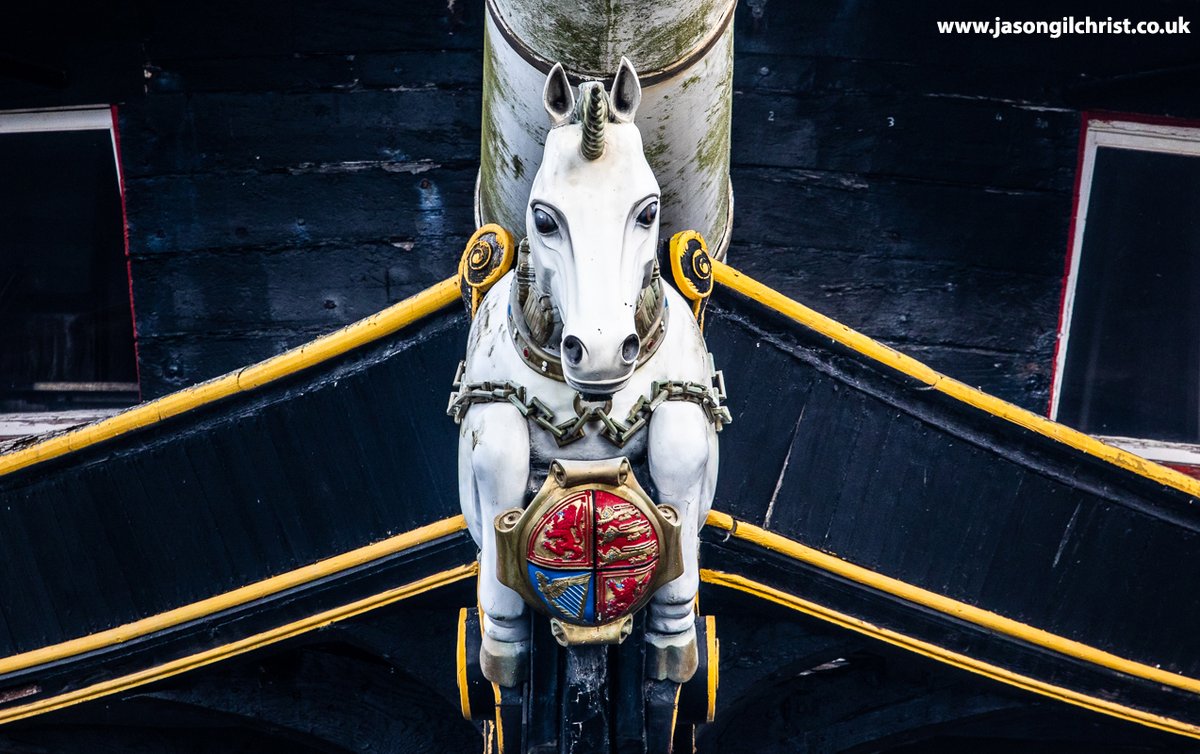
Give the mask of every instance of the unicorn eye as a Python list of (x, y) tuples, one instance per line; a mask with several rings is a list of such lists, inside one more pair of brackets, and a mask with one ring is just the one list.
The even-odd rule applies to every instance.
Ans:
[(550, 214), (540, 208), (534, 208), (533, 215), (534, 225), (538, 233), (545, 235), (555, 232), (558, 228), (558, 224)]
[(636, 221), (640, 226), (648, 228), (652, 226), (657, 217), (658, 207), (658, 202), (656, 201), (647, 205), (637, 216)]

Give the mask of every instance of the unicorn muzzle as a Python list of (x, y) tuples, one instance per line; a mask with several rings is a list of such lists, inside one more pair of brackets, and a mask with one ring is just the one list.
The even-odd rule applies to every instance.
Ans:
[(598, 336), (586, 342), (574, 334), (565, 335), (561, 344), (561, 350), (564, 375), (568, 384), (583, 393), (593, 395), (610, 395), (623, 387), (631, 377), (641, 349), (641, 342), (636, 333), (631, 333), (619, 340)]

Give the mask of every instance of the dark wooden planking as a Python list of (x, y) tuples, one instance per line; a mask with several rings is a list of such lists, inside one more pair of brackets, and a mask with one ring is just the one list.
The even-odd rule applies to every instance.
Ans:
[[(257, 720), (265, 728), (300, 733), (345, 751), (369, 751), (375, 749), (399, 752), (471, 751), (479, 736), (469, 723), (456, 716), (453, 701), (439, 696), (404, 671), (353, 647), (335, 645), (313, 646), (289, 656), (278, 652), (258, 663), (248, 663), (152, 693), (149, 698), (223, 713), (233, 720)], [(263, 678), (286, 677), (287, 683), (273, 683)]]
[(1046, 700), (1035, 700), (971, 673), (939, 665), (872, 640), (821, 624), (815, 619), (782, 611), (718, 589), (705, 589), (704, 602), (721, 615), (722, 676), (717, 720), (698, 731), (698, 752), (791, 752), (803, 743), (819, 751), (1041, 751), (1102, 752), (1194, 751), (1198, 748), (1183, 739)]
[(29, 642), (31, 646), (44, 645), (60, 628), (57, 618), (59, 608), (52, 596), (54, 585), (38, 578), (37, 570), (39, 544), (31, 539), (30, 531), (46, 527), (45, 523), (30, 525), (20, 506), (26, 498), (18, 497), (11, 503), (7, 503), (0, 519), (0, 536), (5, 543), (5, 556), (0, 559), (0, 577), (6, 585), (5, 599), (0, 604), (0, 611), (4, 616), (10, 648), (18, 641)]
[(418, 241), (384, 241), (340, 244), (336, 242), (269, 253), (202, 252), (175, 257), (152, 255), (136, 258), (139, 273), (137, 302), (148, 314), (139, 318), (141, 338), (283, 330), (315, 332), (348, 324), (373, 314), (447, 277), (446, 271), (461, 253), (460, 244), (450, 245), (455, 239), (425, 236)]
[[(1080, 118), (1072, 111), (1000, 102), (973, 100), (895, 90), (885, 93), (864, 94), (841, 92), (821, 94), (743, 91), (734, 95), (733, 160), (741, 166), (793, 167), (876, 176), (891, 176), (975, 186), (1069, 192), (1073, 187)], [(936, 138), (951, 133), (955, 138)]]
[(894, 442), (903, 418), (889, 412), (877, 411), (860, 395), (834, 395), (830, 396), (829, 407), (814, 418), (838, 417), (838, 422), (814, 422), (801, 430), (819, 454), (823, 465), (814, 467), (813, 479), (823, 472), (834, 479), (835, 486), (807, 485), (800, 500), (792, 493), (801, 475), (786, 475), (777, 501), (778, 515), (767, 525), (783, 527), (799, 512), (806, 512), (812, 540), (821, 549), (838, 553), (853, 550), (855, 542), (861, 543), (874, 527), (892, 528), (903, 525), (876, 492), (878, 488), (902, 490), (905, 483), (921, 479), (917, 467), (924, 459), (906, 452), (896, 455)]
[(418, 174), (391, 173), (381, 167), (362, 172), (286, 174), (211, 175), (131, 180), (128, 195), (132, 254), (175, 253), (205, 249), (289, 248), (331, 241), (430, 238), (460, 233), (459, 228), (470, 224), (475, 168), (464, 165), (432, 169)]
[[(453, 611), (398, 605), (376, 611), (369, 622), (360, 619), (319, 632), (305, 640), (261, 650), (253, 655), (163, 682), (134, 694), (66, 709), (54, 715), (4, 727), (3, 742), (50, 746), (55, 750), (189, 752), (224, 751), (253, 732), (263, 739), (238, 751), (356, 751), (379, 750), (401, 752), (469, 751), (477, 747), (478, 733), (457, 714), (457, 697), (449, 695), (438, 681), (453, 677), (453, 642), (444, 641), (448, 632), (453, 635)], [(408, 645), (384, 644), (377, 635), (388, 628), (405, 633)], [(145, 735), (156, 741), (154, 747), (127, 749)], [(207, 741), (208, 732), (222, 734), (221, 745)]]
[[(858, 434), (859, 406), (854, 404), (862, 399), (840, 400), (841, 386), (831, 381), (817, 379), (809, 392), (803, 408), (802, 420), (798, 424), (790, 444), (789, 462), (786, 469), (781, 468), (774, 495), (774, 504), (770, 506), (770, 517), (764, 515), (760, 523), (765, 526), (778, 526), (781, 520), (790, 522), (797, 516), (803, 516), (808, 524), (803, 529), (818, 540), (830, 526), (830, 504), (839, 491), (831, 486), (816, 486), (801, 482), (802, 491), (792, 489), (798, 480), (808, 477), (827, 479), (831, 477), (844, 478), (847, 465), (844, 458), (853, 446)], [(794, 474), (794, 469), (805, 469), (803, 474)], [(797, 491), (803, 496), (797, 500)]]
[[(219, 752), (257, 752), (265, 754), (325, 754), (330, 750), (326, 744), (293, 735), (282, 737), (263, 730), (257, 730), (251, 723), (236, 728), (226, 719), (205, 711), (184, 714), (176, 707), (166, 712), (160, 705), (142, 704), (131, 710), (122, 710), (137, 722), (123, 721), (116, 724), (91, 722), (7, 732), (3, 737), (6, 746), (12, 750), (57, 751), (86, 751), (92, 754), (213, 754)], [(160, 721), (160, 725), (152, 725), (150, 721)]]
[[(723, 533), (704, 530), (702, 556), (705, 566), (719, 571), (750, 574), (755, 581), (821, 607), (865, 622), (873, 631), (867, 634), (871, 643), (885, 646), (878, 632), (893, 632), (992, 667), (997, 667), (1056, 686), (1183, 721), (1195, 723), (1195, 694), (1124, 674), (1097, 665), (1076, 661), (1038, 646), (1008, 638), (990, 630), (909, 603), (878, 591), (822, 574), (819, 570), (734, 540), (723, 541)], [(783, 678), (794, 677), (799, 656), (774, 660)], [(728, 592), (720, 588), (704, 592), (701, 599)], [(705, 607), (719, 616), (723, 614), (720, 607)]]
[[(1001, 519), (1000, 527), (1004, 525), (1004, 519), (1014, 515), (1026, 493), (1024, 485), (1031, 472), (1013, 474), (1005, 464), (987, 463), (976, 483), (990, 490), (988, 507), (995, 510), (995, 517), (972, 516), (965, 521), (947, 521), (942, 530), (949, 530), (939, 542), (953, 541), (952, 547), (947, 549), (947, 557), (955, 558), (959, 565), (957, 571), (943, 573), (936, 587), (940, 593), (953, 588), (963, 593), (977, 594), (982, 592), (991, 572), (992, 562), (1007, 556), (1008, 542), (1002, 537), (989, 535), (996, 519)], [(963, 494), (971, 494), (969, 486)]]
[(1066, 16), (1144, 20), (1173, 20), (1194, 10), (1195, 5), (1187, 0), (1165, 0), (1139, 8), (1135, 18), (1129, 6), (1116, 0), (1105, 0), (1089, 5), (1085, 12), (1065, 1), (1048, 3), (1037, 0), (1022, 0), (1006, 3), (1001, 12), (968, 8), (951, 0), (934, 0), (915, 7), (896, 4), (848, 7), (834, 0), (810, 3), (762, 2), (758, 20), (750, 3), (740, 4), (737, 19), (741, 33), (737, 41), (741, 52), (770, 52), (823, 57), (905, 62), (914, 64), (943, 65), (949, 61), (963, 69), (977, 69), (997, 75), (1037, 75), (1038, 69), (1102, 77), (1128, 73), (1132, 69), (1162, 68), (1195, 61), (1190, 35), (1147, 37), (1124, 35), (1067, 35), (1055, 40), (1048, 36), (1018, 35), (993, 39), (984, 35), (938, 34), (936, 20), (992, 20), (998, 15), (1012, 21), (1040, 20), (1051, 21)]
[(1138, 66), (1121, 75), (1084, 80), (1064, 93), (1064, 100), (1074, 108), (1113, 113), (1140, 113), (1192, 120), (1200, 119), (1200, 103), (1190, 95), (1200, 83), (1200, 71), (1194, 63), (1158, 69)]
[[(57, 526), (60, 538), (75, 562), (78, 584), (82, 585), (80, 597), (86, 601), (98, 601), (101, 615), (110, 612), (133, 614), (136, 585), (121, 571), (122, 563), (107, 532), (105, 521), (111, 514), (98, 504), (93, 493), (75, 479), (63, 477), (58, 480), (62, 487), (56, 494), (43, 499), (41, 504), (51, 507), (51, 514), (60, 522), (71, 520), (72, 526)], [(99, 622), (93, 622), (88, 630), (98, 630), (103, 622), (102, 617)], [(84, 618), (96, 621), (97, 616), (88, 616)], [(100, 537), (93, 536), (92, 532), (100, 532)], [(75, 622), (73, 615), (70, 622)]]
[[(938, 262), (899, 259), (865, 250), (857, 252), (805, 247), (763, 249), (759, 247), (735, 262), (740, 271), (831, 317), (874, 338), (907, 345), (948, 346), (1007, 352), (1032, 352), (1049, 357), (1054, 338), (1052, 315), (1057, 311), (1062, 281), (1049, 276), (1021, 275)], [(934, 316), (943, 312), (958, 312), (956, 317)], [(741, 248), (735, 245), (731, 253), (736, 254)]]
[(838, 57), (787, 47), (764, 49), (755, 38), (758, 34), (750, 22), (734, 27), (738, 42), (757, 49), (738, 48), (734, 76), (736, 90), (748, 93), (810, 96), (847, 95), (893, 95), (908, 92), (913, 97), (937, 97), (1049, 108), (1053, 111), (1064, 110), (1060, 101), (1063, 89), (1078, 82), (1078, 74), (1049, 70), (1019, 58), (997, 57), (984, 64), (966, 67), (951, 59), (923, 62)]
[(293, 173), (348, 172), (376, 167), (393, 172), (422, 172), (444, 162), (478, 162), (478, 117), (481, 99), (478, 89), (459, 91), (419, 86), (391, 91), (369, 91), (298, 93), (266, 92), (191, 94), (159, 94), (122, 110), (123, 157), (128, 178), (184, 173), (240, 171), (266, 172), (284, 170)]
[[(817, 371), (796, 438), (759, 436), (763, 456), (770, 457), (790, 441), (792, 450), (774, 496), (768, 529), (897, 578), (1142, 662), (1196, 675), (1200, 648), (1189, 626), (1200, 617), (1200, 606), (1183, 596), (1200, 571), (1192, 556), (1200, 540), (1200, 520), (1186, 495), (1103, 465), (936, 394), (913, 389), (911, 382), (871, 368), (851, 354), (839, 357), (797, 329), (790, 336), (748, 327), (719, 308), (710, 315), (708, 329), (724, 336), (710, 342), (732, 385), (752, 380), (742, 367), (753, 359), (756, 371)], [(789, 413), (795, 396), (787, 390), (772, 398), (758, 392), (753, 400), (779, 401)], [(762, 509), (769, 501), (741, 501), (742, 510)], [(779, 360), (770, 367), (759, 353), (765, 348)], [(722, 478), (718, 499), (732, 495)], [(1170, 618), (1161, 616), (1163, 601), (1173, 606)], [(741, 431), (735, 422), (725, 437), (736, 437)], [(968, 552), (982, 560), (965, 567)]]
[[(288, 545), (281, 525), (271, 526), (272, 518), (268, 512), (266, 526), (258, 523), (269, 503), (264, 503), (263, 497), (236, 481), (256, 478), (245, 466), (230, 475), (205, 473), (214, 467), (233, 470), (246, 463), (247, 455), (232, 448), (230, 444), (197, 443), (181, 449), (185, 456), (185, 462), (193, 471), (201, 488), (201, 495), (208, 503), (214, 525), (222, 530), (224, 549), (240, 579), (262, 568), (272, 572), (280, 572), (296, 560), (297, 549)], [(260, 474), (270, 472), (265, 466), (258, 469)]]
[(482, 45), (483, 9), (481, 0), (464, 0), (449, 7), (441, 2), (393, 4), (359, 0), (333, 5), (316, 2), (291, 4), (284, 13), (277, 6), (240, 3), (235, 0), (224, 0), (199, 8), (170, 3), (157, 3), (147, 15), (149, 28), (146, 53), (149, 58), (236, 58), (301, 54), (344, 53), (403, 50), (477, 49)]
[[(457, 497), (452, 488), (437, 489), (453, 476), (456, 437), (453, 423), (443, 415), (443, 401), (423, 397), (448, 394), (463, 335), (461, 315), (455, 311), (413, 330), (411, 334), (325, 366), (315, 375), (290, 379), (123, 438), (0, 480), (0, 495), (6, 500), (0, 526), (9, 545), (3, 567), (7, 599), (3, 608), (13, 642), (2, 653), (6, 655), (124, 623), (285, 571), (457, 513)], [(56, 532), (67, 521), (88, 522), (92, 500), (75, 492), (86, 487), (104, 512), (104, 527), (72, 529), (69, 539), (97, 559), (96, 577), (129, 599), (116, 602), (70, 587), (78, 562)], [(380, 417), (376, 424), (362, 420), (368, 412)], [(348, 439), (369, 429), (372, 435)]]
[[(329, 610), (339, 609), (394, 587), (437, 575), (448, 569), (459, 568), (473, 557), (474, 549), (466, 533), (459, 533), (280, 593), (258, 599), (211, 616), (178, 625), (46, 665), (7, 674), (1, 682), (6, 689), (37, 685), (35, 695), (6, 702), (9, 707), (89, 689), (94, 684), (139, 673), (250, 639), (262, 642), (264, 635)], [(388, 654), (415, 667), (444, 693), (453, 691), (453, 644), (442, 645), (438, 651), (419, 651), (410, 656), (405, 655), (429, 637), (431, 626), (453, 635), (453, 618), (459, 605), (471, 600), (472, 584), (468, 581), (450, 585), (434, 603), (422, 602), (422, 595), (413, 596), (413, 603), (438, 610), (440, 617), (430, 617), (426, 625), (393, 632)], [(319, 640), (331, 630), (313, 629), (306, 633), (307, 640)], [(434, 678), (434, 670), (444, 674), (449, 663), (449, 678)], [(381, 614), (390, 615), (395, 608), (384, 607)]]
[[(457, 59), (413, 70), (394, 58), (377, 61), (380, 73), (364, 82), (354, 71), (290, 71), (295, 62), (279, 73), (266, 72), (258, 88), (244, 83), (244, 94), (207, 94), (199, 97), (160, 93), (125, 113), (127, 171), (132, 175), (233, 168), (257, 169), (346, 160), (413, 159), (419, 154), (438, 161), (477, 149), (479, 77), (441, 80), (436, 74), (448, 64), (457, 65), (448, 72), (478, 69), (478, 60)], [(906, 176), (983, 185), (1070, 191), (1079, 118), (1070, 111), (922, 94), (917, 97), (895, 89), (885, 93), (848, 93), (740, 92), (735, 98), (734, 161), (741, 163)], [(959, 138), (941, 141), (942, 149), (926, 150), (930, 136), (951, 129)], [(214, 85), (242, 83), (226, 71), (210, 73)], [(179, 73), (178, 87), (190, 92), (186, 74)], [(332, 56), (349, 67), (359, 61)], [(322, 73), (330, 77), (324, 84), (314, 78)]]
[[(938, 98), (954, 100), (1003, 114), (1009, 107), (1047, 114), (1048, 123), (1058, 114), (1069, 114), (1083, 109), (1151, 113), (1190, 118), (1200, 113), (1200, 107), (1186, 93), (1196, 82), (1198, 73), (1185, 56), (1162, 68), (1144, 59), (1157, 44), (1144, 36), (1137, 51), (1125, 57), (1123, 73), (1098, 73), (1090, 69), (1083, 55), (1052, 55), (1065, 64), (1055, 68), (1046, 67), (1044, 54), (997, 55), (965, 65), (958, 58), (946, 57), (934, 60), (846, 58), (788, 47), (762, 49), (751, 27), (739, 26), (735, 86), (740, 92), (789, 96), (877, 95), (906, 95), (911, 99)], [(1026, 36), (1025, 44), (1034, 49), (1041, 42)]]
[[(240, 418), (235, 429), (237, 434), (245, 437), (244, 441), (225, 444), (218, 449), (230, 473), (223, 475), (228, 479), (230, 499), (245, 501), (248, 507), (251, 500), (261, 537), (276, 543), (276, 549), (281, 549), (290, 562), (297, 562), (313, 549), (313, 538), (320, 535), (319, 531), (305, 526), (303, 521), (293, 514), (295, 508), (291, 462), (277, 462), (263, 463), (260, 454), (265, 451), (274, 451), (277, 458), (279, 452), (268, 444), (266, 418), (257, 415)], [(245, 446), (254, 444), (264, 449), (258, 453), (247, 453)], [(275, 501), (282, 498), (288, 502), (281, 506)]]
[[(146, 11), (146, 96), (123, 110), (121, 124), (126, 165), (135, 298), (147, 316), (140, 326), (144, 394), (154, 396), (261, 357), (373, 312), (446, 276), (457, 256), (463, 231), (472, 227), (471, 204), (477, 150), (482, 7), (462, 2), (455, 11), (432, 3), (403, 9), (364, 2), (360, 7), (332, 12), (315, 4), (290, 8), (287, 14), (241, 6), (195, 12), (180, 7), (154, 6)], [(142, 255), (198, 250), (228, 251), (226, 258), (192, 254), (159, 264)], [(445, 163), (463, 175), (452, 188), (441, 185)], [(344, 270), (341, 283), (330, 279), (330, 270)]]
[(776, 396), (777, 400), (769, 402), (734, 399), (727, 403), (735, 422), (739, 427), (753, 427), (754, 431), (725, 433), (720, 439), (721, 463), (720, 474), (721, 484), (714, 505), (740, 519), (757, 522), (763, 519), (783, 469), (790, 463), (789, 454), (791, 440), (797, 430), (812, 380), (811, 376), (784, 372), (773, 368), (773, 357), (768, 344), (756, 344), (755, 349), (742, 353), (745, 369), (736, 376), (721, 362), (716, 365), (725, 372), (726, 387), (731, 396), (759, 394)]
[[(847, 174), (734, 166), (732, 177), (737, 205), (733, 242), (754, 247), (798, 247), (871, 252), (880, 256), (948, 262), (960, 267), (983, 267), (1032, 274), (1061, 276), (1070, 214), (1070, 196), (1037, 192), (1007, 191), (872, 178)], [(753, 261), (753, 253), (732, 260), (738, 265)], [(778, 272), (790, 271), (793, 265), (778, 265)], [(833, 279), (830, 284), (847, 284), (852, 281)]]
[(150, 92), (284, 92), (398, 90), (421, 88), (456, 89), (480, 89), (482, 74), (482, 53), (481, 49), (461, 49), (304, 54), (247, 57), (171, 58), (155, 57), (148, 67), (150, 73), (148, 87)]

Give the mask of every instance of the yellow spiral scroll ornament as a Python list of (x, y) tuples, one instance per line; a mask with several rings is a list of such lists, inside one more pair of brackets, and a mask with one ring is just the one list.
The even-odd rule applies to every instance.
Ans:
[(473, 319), (488, 290), (512, 268), (515, 257), (515, 245), (512, 234), (497, 224), (486, 224), (478, 229), (466, 244), (458, 269), (460, 292), (469, 314)]
[(674, 283), (680, 292), (691, 304), (693, 313), (702, 329), (704, 309), (713, 289), (713, 264), (703, 237), (699, 232), (692, 230), (678, 232), (670, 239), (668, 252)]

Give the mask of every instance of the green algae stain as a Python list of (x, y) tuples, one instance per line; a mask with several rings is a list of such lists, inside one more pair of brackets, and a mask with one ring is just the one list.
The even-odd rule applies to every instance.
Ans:
[(631, 28), (640, 29), (634, 42), (639, 54), (645, 61), (642, 65), (649, 71), (664, 68), (680, 60), (700, 43), (709, 32), (709, 22), (716, 0), (706, 0), (697, 5), (690, 13), (673, 23), (650, 27), (636, 24), (636, 19), (628, 19)]
[(503, 216), (502, 187), (511, 181), (510, 160), (513, 170), (519, 164), (505, 140), (500, 116), (505, 108), (507, 85), (496, 66), (489, 38), (485, 34), (483, 62), (483, 84), (479, 189), (480, 213), (482, 222), (496, 222), (508, 226)]

